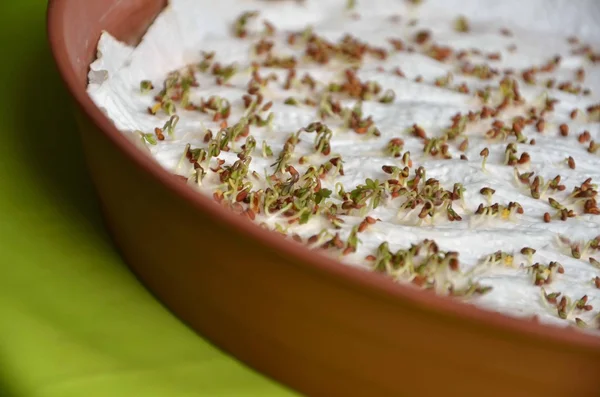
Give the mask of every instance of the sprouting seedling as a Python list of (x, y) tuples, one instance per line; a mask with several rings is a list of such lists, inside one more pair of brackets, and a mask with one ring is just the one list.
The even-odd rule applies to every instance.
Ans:
[(562, 296), (562, 297), (557, 305), (557, 312), (558, 316), (562, 319), (567, 319), (570, 314), (576, 305), (572, 304), (572, 303), (570, 298), (566, 296)]
[(331, 151), (330, 141), (332, 137), (332, 133), (329, 128), (325, 127), (317, 131), (317, 134), (315, 140), (315, 150), (320, 153), (324, 155), (329, 155)]
[(142, 94), (146, 94), (153, 90), (154, 88), (154, 87), (151, 81), (147, 80), (143, 80), (140, 84), (140, 91)]
[(175, 169), (177, 171), (182, 167), (185, 161), (188, 157), (189, 153), (191, 149), (191, 146), (188, 142), (185, 147), (183, 152), (179, 160)]
[(579, 244), (573, 244), (571, 247), (571, 255), (576, 259), (580, 259), (581, 257), (581, 249)]
[(516, 167), (512, 170), (514, 170), (514, 174), (515, 180), (518, 184), (521, 184), (530, 185), (530, 179), (534, 174), (534, 172), (526, 172), (521, 174), (517, 168)]
[(248, 136), (245, 143), (242, 147), (242, 150), (238, 153), (238, 157), (241, 159), (245, 159), (246, 158), (252, 154), (256, 147), (256, 141), (254, 137), (250, 135), (251, 136)]
[(208, 155), (207, 151), (201, 148), (196, 148), (194, 149), (189, 149), (187, 153), (187, 156), (190, 162), (195, 164), (196, 163), (201, 163), (205, 161), (208, 157)]
[(347, 255), (351, 253), (356, 252), (358, 245), (361, 241), (358, 237), (358, 232), (359, 226), (354, 226), (356, 227), (353, 227), (347, 239), (346, 246), (346, 247), (343, 252), (343, 255)]
[(452, 200), (459, 200), (462, 207), (464, 210), (466, 207), (466, 205), (464, 197), (464, 193), (467, 189), (460, 183), (455, 183), (453, 186), (452, 194), (451, 196)]
[(486, 168), (485, 167), (487, 159), (489, 155), (489, 150), (486, 146), (480, 153), (480, 156), (483, 157), (482, 164), (482, 170), (484, 170), (484, 172)]
[(581, 298), (574, 302), (575, 309), (585, 311), (589, 311), (593, 310), (593, 306), (588, 303), (588, 299), (589, 299), (587, 295), (585, 295), (581, 297)]
[(549, 197), (548, 200), (551, 207), (558, 210), (561, 210), (565, 208), (561, 203), (551, 197)]
[(388, 90), (387, 89), (379, 100), (380, 103), (389, 104), (387, 103), (392, 103), (395, 99), (395, 93), (393, 90), (389, 89)]
[(560, 191), (564, 191), (567, 187), (559, 182), (561, 182), (561, 177), (562, 176), (558, 175), (556, 176), (550, 181), (549, 181), (547, 185), (547, 189), (557, 190)]
[(275, 167), (275, 173), (283, 172), (286, 168), (292, 156), (294, 149), (294, 145), (289, 142), (286, 142), (276, 162), (271, 165)]
[(258, 115), (254, 114), (253, 120), (257, 126), (261, 127), (265, 127), (271, 128), (274, 120), (274, 116), (275, 116), (273, 112), (270, 112), (267, 116), (266, 118), (263, 118)]
[(394, 157), (399, 157), (401, 156), (401, 152), (403, 148), (404, 142), (402, 139), (398, 138), (392, 138), (388, 143), (386, 147), (386, 152), (390, 155)]
[(331, 103), (331, 94), (327, 93), (324, 93), (321, 97), (318, 107), (319, 109), (319, 113), (323, 119), (326, 117), (335, 115), (334, 114), (333, 109)]
[(267, 141), (263, 141), (262, 146), (262, 154), (265, 158), (273, 156), (273, 152), (271, 148), (266, 142)]
[(167, 133), (171, 138), (174, 134), (174, 132), (175, 128), (179, 121), (179, 116), (175, 115), (174, 115), (170, 117), (170, 118), (165, 124), (162, 129), (162, 130), (167, 132)]
[(173, 116), (176, 112), (177, 111), (176, 107), (174, 103), (171, 99), (168, 99), (162, 102), (162, 108), (168, 116)]
[(480, 190), (480, 194), (486, 197), (487, 201), (490, 203), (491, 203), (492, 197), (495, 192), (495, 190), (489, 187), (484, 187)]
[(536, 252), (536, 250), (532, 248), (528, 247), (523, 247), (520, 252), (525, 256), (530, 264), (533, 262), (533, 256)]
[(530, 186), (530, 190), (531, 196), (535, 199), (539, 199), (541, 196), (541, 188), (544, 184), (544, 181), (542, 177), (538, 175), (534, 178), (533, 182), (531, 182)]
[(541, 291), (544, 297), (545, 301), (551, 304), (551, 305), (555, 305), (558, 303), (558, 299), (561, 295), (561, 292), (559, 292), (547, 293), (545, 289), (541, 286)]
[(153, 105), (153, 106), (150, 107), (149, 106), (147, 110), (150, 115), (156, 115), (161, 108), (163, 107), (163, 103), (162, 102), (158, 102)]
[(516, 165), (519, 161), (517, 157), (516, 156), (517, 150), (517, 146), (514, 142), (510, 142), (507, 146), (505, 150), (505, 157), (504, 164), (509, 165)]
[(589, 325), (583, 320), (581, 318), (577, 317), (576, 319), (575, 317), (575, 323), (578, 328), (584, 329), (589, 327)]
[(410, 151), (406, 151), (402, 156), (402, 163), (403, 163), (405, 167), (412, 167), (413, 164), (411, 159), (410, 156)]
[(195, 169), (193, 174), (192, 175), (193, 181), (199, 186), (201, 186), (203, 180), (206, 175), (206, 172), (203, 167), (202, 167), (198, 165)]
[(249, 20), (258, 16), (258, 11), (248, 11), (241, 14), (236, 20), (233, 27), (235, 36), (239, 38), (243, 38), (247, 36), (248, 32), (247, 31), (247, 24)]
[(343, 166), (344, 162), (341, 156), (338, 155), (337, 157), (332, 157), (329, 161), (330, 164), (334, 167), (335, 167), (335, 174), (333, 175), (344, 175), (344, 168)]
[(468, 20), (463, 16), (458, 16), (454, 23), (454, 27), (457, 32), (459, 32), (464, 33), (469, 32), (470, 28)]
[(341, 182), (337, 182), (334, 187), (334, 189), (339, 197), (344, 197), (346, 194), (345, 188)]
[(399, 167), (390, 165), (384, 165), (383, 167), (382, 165), (382, 170), (387, 174), (391, 175), (391, 178), (395, 179), (399, 179), (400, 175), (403, 171), (403, 169)]
[(155, 134), (149, 133), (145, 133), (141, 131), (138, 130), (134, 132), (138, 134), (139, 134), (142, 140), (145, 144), (153, 145), (157, 145), (157, 139)]
[(452, 222), (453, 221), (461, 221), (462, 219), (462, 217), (456, 213), (454, 209), (452, 208), (452, 204), (451, 202), (446, 206), (448, 220)]

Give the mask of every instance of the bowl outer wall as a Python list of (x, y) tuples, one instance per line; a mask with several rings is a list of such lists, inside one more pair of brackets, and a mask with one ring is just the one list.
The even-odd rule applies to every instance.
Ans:
[(220, 207), (175, 179), (128, 141), (93, 103), (85, 91), (88, 68), (95, 55), (95, 46), (102, 30), (106, 30), (125, 42), (135, 43), (165, 4), (165, 0), (50, 0), (48, 22), (50, 42), (59, 70), (73, 98), (89, 169), (100, 198), (106, 222), (128, 265), (159, 299), (190, 326), (228, 352), (261, 371), (307, 394), (327, 396), (444, 395), (531, 396), (596, 396), (600, 394), (600, 339), (571, 330), (555, 329), (489, 312), (409, 287), (395, 285), (384, 277), (344, 266), (264, 230)]

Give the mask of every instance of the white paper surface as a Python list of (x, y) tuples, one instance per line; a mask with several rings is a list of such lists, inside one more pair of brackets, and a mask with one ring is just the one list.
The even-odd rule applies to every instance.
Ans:
[[(506, 1), (458, 0), (427, 0), (417, 8), (401, 0), (357, 0), (357, 7), (352, 12), (346, 11), (346, 1), (333, 0), (283, 1), (247, 0), (172, 0), (170, 6), (159, 16), (138, 47), (130, 48), (118, 42), (108, 34), (103, 35), (98, 46), (98, 59), (91, 66), (88, 93), (125, 134), (135, 130), (150, 132), (164, 124), (168, 116), (150, 116), (145, 109), (152, 104), (152, 96), (139, 94), (139, 82), (147, 79), (160, 86), (167, 73), (200, 60), (200, 51), (215, 51), (220, 64), (238, 62), (242, 70), (249, 65), (250, 45), (256, 40), (236, 40), (231, 37), (230, 26), (242, 11), (258, 10), (261, 16), (248, 27), (267, 19), (280, 31), (302, 30), (308, 24), (318, 33), (334, 41), (347, 31), (370, 43), (384, 46), (388, 37), (397, 37), (407, 41), (418, 30), (425, 28), (432, 31), (436, 43), (464, 49), (477, 48), (489, 52), (502, 51), (501, 67), (518, 69), (544, 64), (554, 53), (563, 55), (560, 70), (551, 76), (560, 81), (573, 80), (574, 71), (583, 64), (580, 56), (572, 56), (565, 37), (573, 35), (592, 45), (600, 43), (600, 2), (592, 0), (510, 0)], [(535, 260), (541, 262), (559, 260), (567, 271), (549, 290), (559, 290), (576, 299), (587, 293), (591, 302), (600, 299), (600, 290), (594, 289), (590, 280), (600, 273), (588, 264), (571, 257), (555, 244), (557, 234), (565, 234), (574, 239), (589, 239), (600, 233), (600, 220), (589, 216), (584, 219), (544, 224), (540, 217), (550, 209), (544, 200), (533, 200), (515, 186), (511, 167), (499, 166), (502, 149), (496, 149), (488, 161), (490, 172), (482, 173), (478, 153), (487, 143), (483, 140), (470, 142), (469, 162), (442, 163), (422, 158), (420, 145), (407, 139), (406, 145), (415, 160), (427, 164), (428, 176), (437, 178), (446, 186), (459, 179), (467, 186), (466, 201), (472, 211), (483, 201), (478, 192), (482, 186), (492, 186), (497, 190), (494, 200), (504, 203), (518, 198), (527, 212), (516, 222), (498, 222), (474, 228), (471, 221), (420, 228), (397, 220), (392, 210), (379, 209), (378, 216), (387, 221), (365, 237), (356, 257), (344, 258), (347, 263), (360, 266), (364, 256), (385, 239), (397, 248), (428, 238), (436, 240), (441, 248), (459, 250), (462, 262), (475, 263), (484, 255), (500, 250), (516, 252), (515, 261), (522, 264), (525, 260), (517, 253), (522, 246), (531, 246), (538, 250)], [(359, 73), (361, 78), (378, 81), (383, 87), (395, 89), (396, 101), (393, 106), (364, 103), (365, 114), (372, 114), (385, 141), (416, 122), (435, 132), (446, 126), (451, 115), (474, 109), (472, 97), (413, 81), (419, 74), (427, 82), (453, 71), (452, 67), (421, 55), (402, 52), (383, 62), (367, 63)], [(567, 145), (554, 136), (528, 134), (538, 145), (524, 147), (534, 159), (531, 170), (549, 179), (560, 173), (568, 191), (588, 177), (600, 180), (600, 157), (587, 156), (582, 148), (571, 142)], [(569, 324), (548, 311), (540, 301), (539, 288), (532, 286), (530, 277), (521, 270), (498, 268), (479, 277), (480, 282), (494, 287), (494, 291), (478, 300), (482, 306), (519, 316), (537, 314), (545, 321), (564, 325)], [(381, 166), (389, 163), (389, 159), (377, 158), (382, 142), (357, 141), (336, 134), (333, 150), (344, 154), (347, 173), (340, 181), (349, 188), (368, 177), (381, 178)], [(162, 142), (150, 149), (158, 162), (171, 172), (181, 173), (179, 159), (186, 143), (200, 144), (205, 128), (214, 128), (215, 124), (200, 117), (182, 116), (173, 141)], [(275, 104), (276, 119), (272, 130), (252, 133), (259, 141), (266, 140), (277, 154), (287, 135), (314, 120), (314, 110), (294, 109)], [(586, 65), (585, 87), (592, 87), (592, 96), (577, 96), (554, 90), (551, 95), (560, 100), (549, 125), (556, 130), (558, 123), (569, 122), (569, 113), (574, 108), (582, 109), (598, 101), (600, 90), (600, 66)], [(219, 95), (239, 102), (248, 79), (246, 75), (234, 78), (231, 89), (214, 85), (211, 77), (201, 81), (201, 96)], [(452, 31), (452, 21), (460, 13), (469, 19), (472, 31), (466, 35)], [(545, 88), (521, 86), (523, 95), (532, 102), (545, 92)], [(600, 142), (599, 124), (579, 124), (574, 125), (574, 134), (586, 129)], [(376, 70), (377, 65), (387, 70), (400, 65), (407, 78), (403, 79)], [(253, 166), (261, 175), (272, 161), (255, 156)], [(569, 154), (578, 159), (577, 170), (565, 169), (564, 160)], [(298, 231), (309, 236), (323, 226), (316, 223)], [(502, 26), (515, 34), (511, 39), (497, 33)], [(401, 14), (401, 24), (391, 24), (388, 16)], [(326, 73), (306, 65), (307, 70), (325, 79)], [(517, 52), (511, 55), (506, 49), (512, 43), (517, 45)], [(469, 81), (471, 87), (483, 87), (487, 82)], [(350, 15), (355, 12), (362, 17), (352, 22)], [(222, 158), (230, 162), (232, 154), (223, 153)], [(289, 95), (274, 89), (273, 96)], [(310, 153), (310, 145), (297, 148)], [(417, 27), (406, 22), (417, 18)], [(593, 312), (580, 317), (590, 320)]]

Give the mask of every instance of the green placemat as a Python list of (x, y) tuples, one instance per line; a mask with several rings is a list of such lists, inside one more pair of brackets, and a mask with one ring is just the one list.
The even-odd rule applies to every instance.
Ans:
[(0, 47), (2, 54), (0, 65), (0, 115), (0, 396), (64, 397), (84, 397), (287, 396), (293, 394), (227, 356), (189, 330), (153, 299), (128, 271), (115, 251), (102, 226), (97, 205), (82, 157), (68, 98), (53, 65), (45, 36), (45, 0), (5, 0), (0, 2)]

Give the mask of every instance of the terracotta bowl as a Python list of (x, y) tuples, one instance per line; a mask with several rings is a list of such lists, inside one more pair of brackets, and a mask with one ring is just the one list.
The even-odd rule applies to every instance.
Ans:
[(395, 283), (379, 275), (347, 267), (260, 228), (223, 209), (177, 180), (124, 137), (86, 95), (87, 74), (101, 31), (106, 30), (125, 42), (135, 43), (165, 4), (166, 0), (50, 0), (48, 16), (49, 38), (57, 66), (73, 98), (89, 169), (100, 198), (107, 225), (127, 264), (160, 301), (200, 334), (249, 365), (303, 393), (316, 396), (435, 396), (439, 395), (535, 397), (600, 395), (600, 339), (572, 330), (546, 327), (531, 321), (513, 319)]

